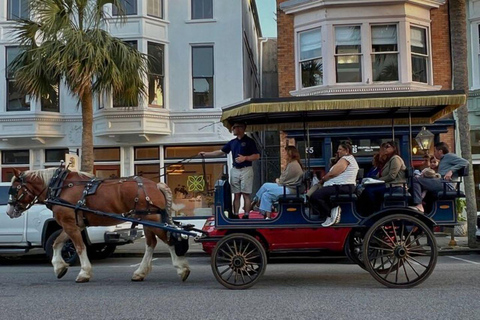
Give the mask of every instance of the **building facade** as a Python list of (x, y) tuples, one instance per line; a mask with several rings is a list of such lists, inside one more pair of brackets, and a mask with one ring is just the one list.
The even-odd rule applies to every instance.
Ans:
[[(385, 1), (363, 0), (278, 0), (278, 65), (280, 98), (333, 95), (341, 100), (342, 96), (367, 94), (371, 96), (389, 93), (393, 96), (398, 94), (399, 98), (407, 92), (432, 92), (451, 89), (451, 64), (448, 8), (445, 0), (407, 0)], [(310, 129), (309, 136), (310, 143), (307, 147), (301, 132), (286, 131), (286, 136), (292, 139), (309, 160), (310, 166), (319, 171), (329, 169), (329, 161), (342, 140), (352, 140), (354, 147), (354, 152), (361, 167), (367, 170), (371, 166), (372, 156), (379, 150), (381, 143), (394, 139), (399, 144), (402, 156), (406, 162), (419, 166), (424, 153), (434, 153), (432, 148), (422, 151), (415, 141), (410, 145), (408, 126), (379, 126), (375, 127), (343, 127), (326, 130)], [(435, 141), (444, 141), (454, 148), (454, 118), (447, 118), (432, 124), (424, 124), (435, 136)], [(421, 130), (422, 125), (415, 125), (413, 129), (413, 138)]]
[[(112, 96), (97, 97), (94, 106), (94, 136), (95, 174), (102, 178), (137, 175), (168, 183), (174, 193), (174, 208), (176, 217), (204, 217), (212, 214), (212, 191), (214, 182), (220, 177), (229, 160), (224, 158), (202, 160), (195, 156), (201, 151), (217, 150), (233, 137), (219, 122), (222, 107), (247, 98), (260, 96), (260, 43), (261, 33), (255, 0), (226, 1), (214, 0), (123, 0), (127, 17), (125, 24), (118, 24), (118, 9), (107, 4), (106, 9), (111, 16), (107, 27), (110, 33), (149, 55), (152, 63), (147, 76), (149, 95), (135, 106), (124, 107)], [(1, 63), (0, 92), (0, 133), (1, 181), (10, 181), (12, 167), (23, 169), (39, 169), (58, 165), (67, 152), (81, 154), (81, 114), (76, 101), (64, 86), (60, 85), (59, 91), (51, 94), (54, 98), (47, 100), (23, 95), (15, 89), (15, 78), (8, 65), (19, 52), (18, 44), (14, 42), (12, 31), (18, 18), (29, 17), (28, 0), (7, 0), (0, 3), (0, 59)]]

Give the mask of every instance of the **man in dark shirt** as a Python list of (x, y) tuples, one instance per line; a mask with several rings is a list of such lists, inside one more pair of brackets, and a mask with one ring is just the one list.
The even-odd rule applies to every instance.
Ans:
[(209, 152), (200, 152), (199, 155), (206, 157), (218, 157), (232, 152), (233, 162), (233, 167), (230, 172), (230, 179), (231, 189), (234, 194), (234, 200), (233, 205), (234, 215), (238, 215), (240, 207), (240, 200), (243, 195), (245, 213), (243, 217), (248, 219), (248, 215), (251, 208), (251, 196), (253, 185), (253, 173), (252, 162), (258, 160), (260, 156), (254, 140), (245, 135), (246, 123), (235, 123), (232, 127), (232, 133), (237, 137), (230, 141), (220, 150)]
[[(450, 152), (447, 144), (443, 142), (440, 142), (435, 145), (434, 154), (435, 158), (440, 160), (438, 168), (438, 172), (441, 176), (441, 178), (432, 178), (420, 176), (413, 178), (413, 201), (415, 205), (414, 208), (422, 212), (424, 211), (422, 202), (423, 198), (422, 194), (424, 190), (437, 192), (442, 191), (444, 182), (450, 182), (458, 177), (458, 171), (463, 168), (469, 165), (468, 161)], [(455, 189), (452, 184), (448, 183), (447, 187), (451, 190)]]

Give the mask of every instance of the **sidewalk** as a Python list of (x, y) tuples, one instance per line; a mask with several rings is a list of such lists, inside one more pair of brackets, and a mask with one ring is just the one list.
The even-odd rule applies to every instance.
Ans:
[[(449, 246), (450, 239), (450, 235), (443, 233), (435, 233), (438, 249), (438, 255), (455, 255), (476, 254), (480, 254), (480, 247), (476, 249), (472, 249), (468, 247), (468, 242), (467, 237), (455, 237), (457, 244), (456, 246)], [(121, 257), (136, 256), (143, 256), (145, 249), (145, 239), (143, 238), (136, 241), (135, 243), (126, 245), (118, 246), (113, 256)], [(190, 247), (188, 252), (188, 256), (208, 256), (202, 249), (202, 244), (193, 242), (193, 238), (189, 238), (189, 243)], [(163, 242), (159, 241), (155, 249), (154, 256), (170, 256), (167, 246)]]

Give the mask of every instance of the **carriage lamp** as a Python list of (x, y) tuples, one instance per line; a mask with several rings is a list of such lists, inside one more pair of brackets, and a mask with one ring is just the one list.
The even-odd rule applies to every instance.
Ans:
[(419, 132), (415, 138), (416, 141), (422, 150), (426, 153), (430, 148), (433, 142), (434, 136), (435, 135), (425, 128), (427, 127), (422, 127), (421, 131)]

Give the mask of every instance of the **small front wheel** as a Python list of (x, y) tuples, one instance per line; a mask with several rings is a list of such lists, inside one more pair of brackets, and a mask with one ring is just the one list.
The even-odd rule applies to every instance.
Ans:
[(426, 280), (434, 270), (438, 256), (436, 241), (433, 233), (427, 225), (417, 218), (404, 214), (395, 214), (383, 218), (378, 221), (369, 229), (364, 238), (363, 251), (363, 258), (366, 268), (376, 280), (388, 287), (397, 288), (407, 288), (415, 286)]
[(246, 289), (254, 285), (264, 273), (267, 263), (267, 256), (265, 250), (260, 242), (252, 236), (245, 234), (232, 234), (225, 237), (218, 242), (212, 254), (211, 267), (217, 281), (227, 288), (232, 289)]

